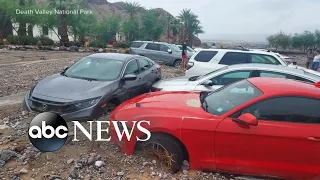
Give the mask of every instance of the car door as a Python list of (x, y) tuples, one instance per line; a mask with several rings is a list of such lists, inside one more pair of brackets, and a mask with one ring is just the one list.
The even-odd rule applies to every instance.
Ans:
[(248, 53), (232, 52), (227, 52), (222, 58), (219, 63), (219, 64), (228, 65), (240, 64), (249, 63), (249, 57)]
[[(172, 50), (167, 46), (163, 44), (160, 44), (160, 49), (158, 59), (160, 61), (167, 62), (165, 63), (171, 62), (171, 64), (173, 59), (172, 56)], [(167, 52), (170, 50), (171, 50), (171, 53)]]
[(150, 75), (151, 73), (150, 69), (150, 65), (148, 61), (144, 58), (137, 58), (137, 59), (139, 66), (140, 72), (140, 76), (141, 84), (142, 84), (139, 89), (139, 94), (143, 94), (144, 93), (149, 92), (152, 85), (152, 80)]
[(132, 81), (127, 81), (123, 82), (123, 88), (126, 89), (126, 94), (123, 95), (128, 97), (127, 98), (127, 99), (132, 98), (140, 94), (140, 90), (143, 85), (143, 83), (142, 78), (143, 74), (141, 74), (139, 68), (138, 63), (136, 59), (131, 59), (127, 64), (125, 68), (123, 76), (130, 74), (137, 75), (137, 79)]
[(195, 88), (196, 91), (212, 91), (219, 88), (231, 83), (244, 79), (251, 77), (253, 70), (239, 70), (237, 71), (227, 72), (217, 76), (210, 78), (207, 80), (205, 81), (211, 81), (211, 85), (205, 85), (205, 82), (202, 82), (198, 84)]
[(148, 43), (145, 47), (145, 51), (144, 56), (149, 58), (153, 60), (159, 60), (160, 44), (152, 43)]
[[(260, 176), (265, 175), (290, 179), (308, 179), (316, 177), (320, 174), (320, 113), (319, 109), (320, 105), (320, 99), (315, 99), (299, 96), (290, 96), (286, 97), (277, 97), (261, 100), (228, 117), (221, 122), (216, 130), (215, 149), (216, 163), (216, 167), (219, 171), (223, 171), (254, 175)], [(243, 113), (250, 113), (257, 117), (258, 122), (258, 126), (251, 126), (234, 121)]]

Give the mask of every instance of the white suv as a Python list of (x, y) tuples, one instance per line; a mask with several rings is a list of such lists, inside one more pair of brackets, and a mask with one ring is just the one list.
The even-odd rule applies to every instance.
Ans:
[(266, 52), (260, 51), (253, 51), (242, 49), (244, 50), (224, 49), (202, 49), (197, 52), (189, 59), (188, 64), (187, 70), (185, 76), (194, 76), (206, 74), (217, 69), (219, 69), (225, 66), (237, 64), (251, 63), (270, 64), (288, 66), (289, 62), (284, 61), (273, 53)]

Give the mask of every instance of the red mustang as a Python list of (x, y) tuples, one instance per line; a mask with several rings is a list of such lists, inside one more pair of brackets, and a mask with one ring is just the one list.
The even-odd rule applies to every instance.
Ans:
[[(128, 125), (134, 121), (151, 121), (148, 129), (151, 133), (151, 138), (146, 143), (153, 144), (162, 147), (164, 151), (171, 154), (171, 167), (174, 172), (179, 171), (183, 160), (188, 160), (190, 164), (190, 169), (206, 170), (256, 176), (275, 177), (287, 179), (320, 179), (320, 83), (310, 84), (287, 79), (273, 78), (251, 78), (234, 83), (219, 89), (214, 92), (158, 92), (141, 95), (122, 104), (111, 115), (111, 121), (128, 121)], [(117, 137), (113, 128), (110, 132), (112, 142), (118, 145), (124, 153), (132, 155), (137, 144), (136, 138), (126, 141), (116, 142)], [(142, 138), (145, 134), (134, 128), (133, 137), (137, 136)]]

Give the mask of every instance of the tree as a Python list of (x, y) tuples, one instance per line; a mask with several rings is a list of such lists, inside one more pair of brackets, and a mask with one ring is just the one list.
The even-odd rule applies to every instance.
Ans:
[(160, 16), (159, 12), (153, 10), (149, 10), (141, 15), (141, 19), (142, 25), (141, 31), (143, 35), (143, 40), (152, 40), (156, 41), (159, 40), (164, 30), (164, 28), (165, 20), (161, 17)]
[(292, 38), (292, 47), (295, 48), (301, 48), (299, 49), (303, 48), (303, 38), (301, 34), (297, 34), (296, 32)]
[(315, 43), (318, 49), (319, 47), (320, 49), (320, 30), (316, 29), (318, 30), (315, 30), (314, 37), (315, 35)]
[(60, 36), (61, 36), (60, 43), (60, 44), (65, 46), (69, 46), (68, 29), (68, 24), (67, 19), (68, 21), (68, 17), (67, 13), (64, 13), (64, 12), (69, 10), (80, 9), (80, 7), (83, 7), (85, 3), (85, 1), (81, 0), (49, 0), (49, 5), (53, 8), (59, 10), (60, 18), (61, 20), (59, 28), (61, 33)]
[(139, 34), (139, 25), (137, 21), (133, 19), (128, 19), (126, 20), (122, 23), (122, 27), (121, 32), (126, 36), (127, 40), (132, 41), (136, 39)]
[(183, 23), (184, 25), (184, 39), (188, 38), (189, 40), (188, 44), (192, 47), (192, 40), (194, 35), (197, 35), (205, 32), (202, 30), (202, 26), (200, 25), (200, 21), (198, 20), (198, 16), (192, 12), (191, 11), (190, 9), (183, 9), (178, 17)]
[(131, 20), (135, 18), (134, 17), (141, 9), (142, 8), (138, 2), (125, 2), (124, 8), (123, 8), (129, 15)]
[(83, 45), (85, 41), (84, 37), (91, 35), (95, 32), (95, 28), (97, 25), (97, 19), (96, 15), (92, 14), (74, 14), (76, 15), (72, 15), (68, 16), (68, 24), (71, 28), (71, 32), (74, 36), (74, 41), (78, 40), (77, 39), (78, 36), (79, 38), (79, 40), (82, 44)]
[(114, 16), (114, 15), (112, 16), (104, 17), (102, 21), (98, 26), (97, 28), (97, 32), (100, 36), (104, 36), (101, 38), (104, 39), (107, 41), (113, 39), (115, 39), (115, 35), (120, 31), (120, 24), (121, 18), (118, 16)]
[(173, 40), (174, 42), (172, 43), (176, 43), (177, 41), (177, 37), (179, 37), (180, 41), (181, 39), (182, 38), (178, 36), (180, 36), (183, 34), (183, 25), (179, 19), (173, 19), (173, 21), (171, 23), (170, 28), (172, 32), (173, 38), (174, 38)]

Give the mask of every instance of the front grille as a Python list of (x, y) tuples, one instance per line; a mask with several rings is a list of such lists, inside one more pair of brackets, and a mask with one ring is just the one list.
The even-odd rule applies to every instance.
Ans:
[(39, 98), (35, 98), (33, 97), (29, 102), (30, 107), (33, 111), (40, 112), (52, 112), (57, 113), (59, 114), (68, 112), (71, 110), (70, 105), (67, 105), (63, 103), (59, 102), (55, 102), (41, 99), (41, 102)]

